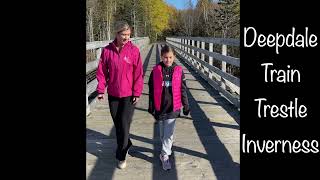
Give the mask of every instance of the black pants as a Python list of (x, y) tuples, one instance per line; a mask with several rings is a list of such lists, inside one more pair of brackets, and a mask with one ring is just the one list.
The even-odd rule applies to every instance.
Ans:
[(132, 146), (132, 143), (129, 137), (130, 126), (132, 121), (132, 117), (134, 112), (134, 107), (136, 106), (132, 104), (133, 97), (125, 97), (121, 98), (115, 97), (109, 95), (108, 98), (111, 115), (113, 120), (114, 124), (116, 130), (117, 144), (116, 158), (121, 161), (125, 160), (128, 149)]

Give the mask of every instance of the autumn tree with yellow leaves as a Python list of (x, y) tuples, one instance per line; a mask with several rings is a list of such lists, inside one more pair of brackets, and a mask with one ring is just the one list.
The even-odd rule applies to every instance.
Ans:
[(114, 33), (112, 28), (117, 20), (125, 20), (130, 24), (133, 30), (132, 35), (134, 37), (139, 37), (148, 36), (152, 42), (159, 40), (163, 40), (169, 36), (198, 36), (213, 37), (238, 38), (240, 33), (240, 28), (239, 24), (240, 18), (240, 0), (221, 0), (217, 1), (209, 0), (198, 0), (196, 4), (193, 6), (190, 0), (186, 1), (188, 5), (186, 9), (182, 10), (177, 10), (176, 8), (169, 5), (163, 0), (87, 0), (87, 41), (94, 41), (109, 40), (114, 38)]

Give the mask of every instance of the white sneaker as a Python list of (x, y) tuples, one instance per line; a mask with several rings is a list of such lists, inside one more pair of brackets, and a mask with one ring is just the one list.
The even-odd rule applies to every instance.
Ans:
[(127, 162), (126, 164), (126, 160), (122, 161), (119, 161), (118, 166), (121, 170), (122, 169), (126, 168)]
[(160, 154), (160, 159), (162, 163), (162, 166), (164, 170), (170, 170), (171, 168), (171, 164), (169, 160), (169, 156), (168, 155), (164, 155)]

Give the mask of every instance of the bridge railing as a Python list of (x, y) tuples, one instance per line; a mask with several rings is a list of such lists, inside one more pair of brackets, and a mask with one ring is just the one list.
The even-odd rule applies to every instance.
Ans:
[[(87, 61), (86, 66), (86, 114), (88, 115), (90, 112), (90, 106), (89, 97), (95, 92), (97, 85), (97, 81), (95, 76), (96, 74), (96, 70), (98, 66), (100, 56), (103, 48), (107, 45), (113, 41), (95, 41), (93, 42), (87, 42), (86, 45), (86, 50), (89, 51), (87, 54), (94, 55), (93, 60), (89, 61)], [(149, 43), (150, 42), (149, 37), (140, 37), (136, 38), (131, 38), (131, 40), (134, 44), (138, 46), (140, 50), (144, 49)]]
[[(201, 77), (205, 79), (208, 83), (216, 89), (232, 103), (239, 108), (240, 106), (240, 58), (236, 57), (228, 56), (228, 50), (231, 51), (238, 47), (237, 51), (239, 55), (239, 49), (240, 41), (236, 39), (212, 38), (208, 37), (167, 37), (166, 41), (170, 46), (174, 47), (178, 55), (188, 64), (199, 73)], [(220, 50), (220, 52), (214, 52), (214, 46), (220, 46), (220, 48), (215, 48)]]

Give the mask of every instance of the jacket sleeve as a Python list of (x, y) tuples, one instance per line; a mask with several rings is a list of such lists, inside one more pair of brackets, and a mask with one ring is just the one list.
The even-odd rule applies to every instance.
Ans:
[(153, 70), (150, 75), (148, 83), (149, 89), (149, 107), (148, 111), (149, 109), (152, 113), (153, 112), (155, 108), (154, 109), (153, 96), (154, 98), (153, 92), (154, 94), (153, 89)]
[(105, 55), (105, 49), (103, 49), (99, 60), (99, 64), (97, 69), (96, 76), (98, 82), (97, 89), (98, 94), (103, 94), (105, 93), (105, 89), (107, 85), (108, 77), (108, 72), (107, 59)]
[(186, 80), (183, 70), (182, 72), (182, 76), (181, 80), (182, 78), (181, 91), (181, 99), (183, 106), (185, 109), (189, 109), (189, 106), (187, 94), (187, 89)]
[(133, 96), (140, 97), (143, 90), (143, 70), (141, 56), (139, 51), (138, 53), (138, 57), (136, 63), (134, 64), (133, 75)]

